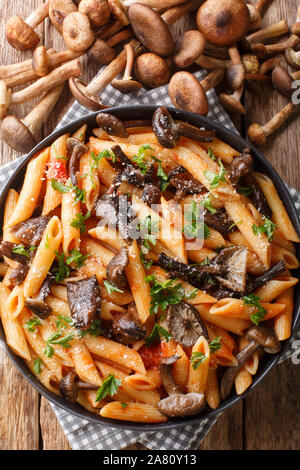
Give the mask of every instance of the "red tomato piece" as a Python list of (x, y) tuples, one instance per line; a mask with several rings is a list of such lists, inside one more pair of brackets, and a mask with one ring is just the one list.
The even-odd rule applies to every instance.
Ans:
[(164, 357), (163, 352), (161, 347), (161, 343), (160, 343), (149, 346), (143, 345), (138, 351), (141, 356), (144, 363), (146, 369), (157, 368), (161, 359)]

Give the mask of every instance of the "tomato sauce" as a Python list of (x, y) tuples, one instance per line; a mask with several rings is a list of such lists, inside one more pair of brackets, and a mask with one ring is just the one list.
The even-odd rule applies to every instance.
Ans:
[(149, 346), (143, 345), (138, 351), (141, 356), (144, 363), (146, 369), (150, 369), (153, 368), (157, 369), (160, 361), (164, 356), (163, 351), (160, 343)]

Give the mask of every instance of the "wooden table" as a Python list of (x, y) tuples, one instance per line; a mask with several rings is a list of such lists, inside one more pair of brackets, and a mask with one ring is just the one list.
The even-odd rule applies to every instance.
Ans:
[[(300, 404), (299, 397), (300, 381), (299, 366), (292, 365), (290, 360), (274, 369), (261, 386), (240, 403), (224, 413), (201, 444), (200, 449), (300, 449)], [(37, 393), (22, 377), (8, 359), (0, 348), (0, 449), (70, 449), (69, 445), (48, 402)], [(282, 131), (270, 139), (263, 149), (264, 154), (274, 166), (286, 182), (300, 190), (299, 174), (300, 170), (299, 147), (300, 143), (299, 130), (300, 120), (299, 115)], [(31, 53), (19, 53), (5, 42), (4, 30), (6, 21), (10, 16), (19, 15), (24, 18), (40, 4), (41, 0), (12, 1), (0, 0), (1, 22), (1, 64), (12, 63), (29, 58)], [(282, 108), (287, 100), (268, 89), (259, 96), (253, 97), (247, 93), (246, 102), (248, 109), (246, 120), (241, 123), (241, 129), (245, 130), (250, 122), (265, 122), (271, 118), (273, 114)], [(286, 17), (290, 25), (295, 20), (297, 0), (273, 0), (264, 21), (267, 25)], [(41, 137), (49, 134), (62, 117), (72, 102), (67, 88), (44, 128)], [(63, 50), (63, 41), (47, 20), (43, 26), (39, 28), (43, 41), (47, 48), (53, 47), (58, 50)], [(20, 156), (1, 142), (0, 164), (4, 164)], [(31, 102), (12, 111), (23, 117), (33, 107)], [(98, 70), (90, 63), (84, 79), (90, 79)], [(143, 448), (141, 446), (132, 446), (131, 449)], [(182, 23), (177, 28), (182, 28)]]

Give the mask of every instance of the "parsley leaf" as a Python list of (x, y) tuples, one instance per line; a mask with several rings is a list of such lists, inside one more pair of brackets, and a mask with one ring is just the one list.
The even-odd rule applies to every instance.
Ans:
[(59, 345), (63, 347), (64, 348), (68, 348), (71, 346), (70, 343), (74, 338), (74, 334), (70, 334), (66, 336), (62, 336), (62, 335), (61, 331), (57, 331), (48, 337), (46, 343), (46, 347), (43, 352), (48, 358), (50, 358), (54, 355), (55, 351), (53, 347), (50, 345)]
[(209, 148), (208, 151), (208, 156), (213, 159), (213, 160), (217, 162), (217, 159), (211, 148)]
[(25, 326), (27, 330), (31, 332), (35, 332), (36, 326), (42, 325), (42, 324), (40, 320), (36, 315), (26, 322)]
[(41, 358), (37, 358), (34, 362), (33, 369), (34, 373), (38, 375), (41, 373), (41, 367), (43, 364), (43, 362)]
[(158, 166), (157, 175), (160, 180), (160, 188), (163, 193), (167, 188), (169, 184), (169, 180), (168, 177), (164, 171), (160, 162), (159, 161)]
[(138, 152), (138, 153), (137, 157), (136, 155), (132, 157), (132, 161), (136, 164), (144, 175), (146, 174), (149, 168), (150, 164), (149, 155), (148, 150), (153, 150), (149, 144), (146, 144), (141, 146)]
[(243, 195), (246, 196), (250, 195), (253, 191), (253, 187), (247, 187), (243, 188), (238, 188), (238, 192)]
[(100, 336), (102, 331), (101, 328), (101, 323), (100, 319), (98, 319), (94, 321), (87, 330), (80, 330), (79, 335), (80, 337), (84, 337), (86, 334), (90, 334), (95, 337)]
[(65, 329), (71, 326), (74, 326), (75, 322), (74, 321), (71, 317), (60, 315), (58, 315), (58, 318), (55, 323), (57, 328), (58, 329), (60, 330)]
[(129, 406), (127, 403), (121, 402), (121, 406), (123, 410), (124, 409)]
[(264, 221), (264, 225), (256, 226), (254, 223), (252, 226), (253, 233), (257, 236), (258, 235), (264, 233), (266, 234), (268, 241), (272, 241), (274, 237), (274, 233), (276, 228), (277, 228), (277, 225), (269, 219), (267, 217), (263, 216)]
[(105, 280), (104, 283), (104, 285), (109, 295), (113, 292), (118, 292), (122, 293), (125, 291), (121, 290), (109, 282), (110, 281)]
[(201, 352), (193, 352), (191, 356), (190, 361), (192, 365), (192, 367), (195, 371), (206, 359), (207, 361), (207, 356), (206, 356)]
[(183, 229), (183, 233), (189, 238), (207, 239), (210, 235), (210, 231), (207, 225), (203, 222), (202, 217), (202, 210), (197, 204), (194, 199), (191, 203), (191, 208), (186, 212), (185, 216), (186, 220), (191, 223), (185, 225)]
[(206, 209), (210, 212), (214, 214), (217, 212), (217, 209), (212, 206), (211, 201), (213, 197), (212, 195), (208, 194), (201, 202), (201, 203), (205, 209)]
[(79, 250), (73, 249), (71, 252), (70, 256), (66, 259), (66, 263), (69, 267), (72, 263), (75, 263), (75, 266), (72, 267), (78, 268), (82, 267), (84, 265), (84, 261), (90, 256), (88, 255), (82, 255)]
[(67, 193), (73, 191), (75, 192), (75, 202), (79, 202), (80, 201), (84, 203), (85, 201), (85, 191), (80, 189), (78, 186), (75, 186), (71, 184), (67, 185), (55, 179), (51, 179), (51, 184), (52, 188), (62, 194)]
[(249, 294), (243, 297), (243, 301), (245, 305), (249, 305), (255, 308), (258, 308), (256, 312), (250, 315), (250, 318), (252, 322), (257, 326), (260, 322), (265, 316), (267, 312), (266, 311), (262, 306), (260, 303), (260, 297), (254, 294)]
[(30, 248), (26, 250), (23, 244), (18, 244), (20, 245), (15, 246), (12, 251), (13, 253), (22, 255), (28, 258), (30, 257), (30, 255), (27, 250), (32, 251), (36, 249), (36, 247), (30, 246)]
[(86, 220), (91, 217), (91, 213), (89, 212), (88, 211), (84, 217), (81, 213), (77, 213), (75, 217), (72, 221), (70, 225), (75, 228), (79, 228), (81, 233), (86, 232), (86, 228), (85, 223)]
[(221, 348), (221, 337), (215, 337), (209, 344), (210, 351), (212, 354), (214, 353)]
[(99, 401), (104, 398), (108, 395), (112, 397), (118, 390), (118, 389), (121, 385), (121, 381), (117, 379), (116, 379), (114, 375), (109, 374), (106, 380), (104, 380), (101, 386), (97, 391), (96, 401)]
[(165, 338), (166, 342), (170, 342), (169, 341), (172, 337), (172, 335), (165, 329), (157, 323), (155, 323), (155, 324), (152, 331), (145, 339), (145, 345), (148, 346), (159, 343), (160, 342), (162, 337)]
[(63, 252), (61, 254), (57, 251), (54, 253), (56, 254), (56, 258), (58, 263), (56, 267), (52, 268), (52, 272), (55, 276), (55, 281), (58, 283), (69, 277), (70, 273), (70, 269), (65, 263), (65, 256)]
[(217, 188), (219, 186), (220, 182), (222, 182), (226, 183), (226, 181), (225, 177), (226, 171), (220, 159), (218, 159), (218, 161), (220, 168), (219, 174), (217, 174), (212, 171), (208, 170), (204, 171), (204, 174), (210, 184), (210, 187), (213, 189)]

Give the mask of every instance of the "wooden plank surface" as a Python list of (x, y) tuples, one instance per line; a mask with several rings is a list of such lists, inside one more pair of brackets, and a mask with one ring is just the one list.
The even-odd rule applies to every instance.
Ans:
[[(201, 444), (200, 449), (297, 449), (300, 445), (300, 436), (299, 421), (300, 407), (296, 392), (300, 386), (299, 368), (288, 361), (274, 369), (261, 386), (241, 403), (223, 413), (214, 427)], [(70, 448), (49, 403), (32, 389), (9, 361), (4, 351), (0, 347), (0, 449), (51, 449), (62, 450)], [(273, 136), (262, 149), (266, 156), (286, 182), (300, 189), (299, 172), (300, 168), (299, 151), (300, 147), (299, 126), (300, 121), (298, 116), (282, 131)], [(5, 0), (0, 0), (0, 12), (1, 64), (13, 63), (30, 57), (30, 53), (19, 53), (5, 42), (4, 31), (5, 23), (9, 17), (18, 14), (24, 18), (31, 13), (36, 6), (40, 5), (41, 0), (30, 0), (9, 2)], [(286, 103), (285, 99), (270, 90), (265, 90), (262, 94), (254, 97), (247, 93), (246, 102), (248, 109), (246, 121), (241, 123), (244, 130), (252, 122), (264, 123)], [(267, 24), (286, 18), (291, 25), (295, 18), (297, 1), (293, 0), (274, 0), (263, 21)], [(48, 135), (65, 113), (72, 101), (67, 87), (40, 135)], [(39, 29), (42, 39), (47, 48), (53, 47), (60, 51), (64, 48), (62, 39), (47, 20)], [(0, 165), (17, 158), (19, 155), (0, 142)], [(91, 63), (84, 65), (84, 79), (89, 80), (98, 69)], [(34, 102), (20, 106), (14, 110), (21, 117), (25, 116), (33, 106)], [(143, 449), (140, 444), (129, 449)]]

